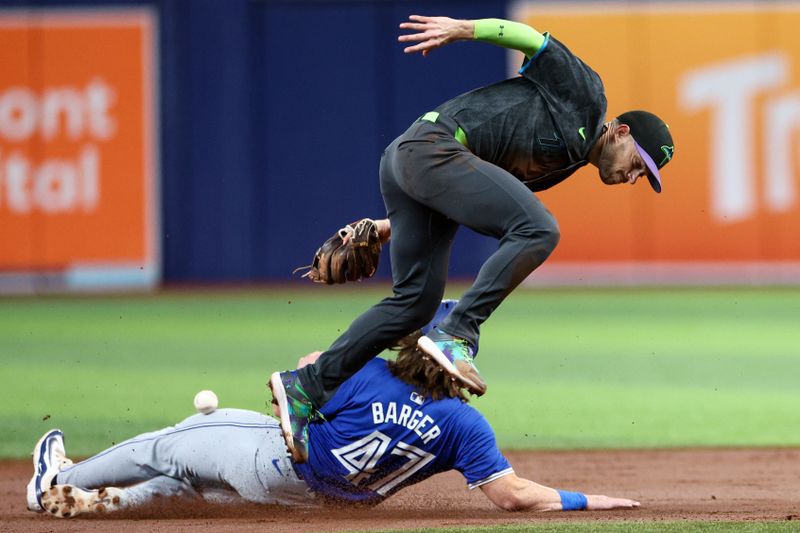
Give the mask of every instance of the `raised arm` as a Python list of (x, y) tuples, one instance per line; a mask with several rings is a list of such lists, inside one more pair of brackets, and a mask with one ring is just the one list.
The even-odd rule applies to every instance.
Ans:
[(546, 38), (531, 27), (521, 23), (500, 19), (459, 20), (446, 17), (429, 17), (417, 15), (411, 15), (408, 22), (401, 23), (400, 28), (416, 32), (399, 36), (398, 41), (404, 43), (415, 43), (403, 49), (405, 53), (422, 52), (424, 57), (432, 50), (441, 46), (461, 40), (478, 40), (523, 52), (528, 57), (532, 57), (542, 46)]
[(486, 496), (497, 506), (507, 511), (523, 511), (527, 510), (540, 511), (576, 510), (584, 509), (589, 510), (605, 510), (623, 508), (634, 508), (639, 506), (639, 502), (629, 499), (617, 498), (600, 495), (586, 495), (574, 492), (558, 491), (512, 474), (509, 474), (480, 486)]

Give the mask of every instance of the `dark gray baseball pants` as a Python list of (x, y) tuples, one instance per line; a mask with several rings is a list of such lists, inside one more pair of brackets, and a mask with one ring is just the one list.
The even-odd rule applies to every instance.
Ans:
[(556, 246), (560, 235), (555, 219), (537, 198), (516, 178), (506, 171), (475, 156), (452, 137), (457, 124), (441, 115), (436, 123), (417, 121), (385, 150), (380, 165), (381, 190), (391, 224), (391, 259), (393, 282), (393, 295), (384, 299), (353, 321), (351, 325), (315, 363), (298, 370), (300, 380), (315, 405), (320, 407), (332, 397), (339, 385), (356, 372), (369, 360), (404, 336), (427, 324), (434, 316), (445, 290), (451, 246), (459, 224), (498, 239), (499, 247), (482, 266), (474, 283), (439, 327), (447, 333), (467, 340), (477, 348), (480, 326), (511, 291), (548, 257)]

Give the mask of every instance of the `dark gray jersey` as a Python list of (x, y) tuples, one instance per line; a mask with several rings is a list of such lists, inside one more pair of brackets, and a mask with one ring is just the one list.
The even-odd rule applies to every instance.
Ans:
[(587, 162), (586, 157), (602, 130), (607, 104), (602, 83), (598, 75), (556, 39), (547, 34), (545, 42), (537, 54), (525, 62), (520, 70), (521, 76), (471, 91), (456, 97), (438, 107), (436, 111), (453, 118), (465, 132), (470, 150), (477, 156), (506, 170), (524, 182), (533, 191), (544, 190), (562, 181)]

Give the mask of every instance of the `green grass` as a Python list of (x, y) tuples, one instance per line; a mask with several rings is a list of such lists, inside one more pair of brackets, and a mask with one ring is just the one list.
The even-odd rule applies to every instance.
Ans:
[(451, 528), (407, 530), (385, 530), (380, 533), (421, 533), (425, 532), (444, 533), (463, 533), (467, 531), (482, 533), (500, 532), (505, 533), (523, 533), (527, 532), (544, 533), (578, 532), (583, 533), (597, 532), (610, 533), (647, 533), (651, 532), (668, 533), (709, 533), (732, 532), (742, 533), (771, 532), (795, 532), (799, 529), (794, 521), (778, 522), (759, 522), (755, 523), (739, 522), (691, 522), (687, 521), (677, 522), (647, 522), (627, 521), (625, 522), (577, 522), (498, 526), (475, 528)]
[[(496, 429), (501, 446), (508, 448), (604, 448), (708, 446), (800, 445), (800, 386), (800, 289), (734, 290), (667, 289), (661, 290), (517, 290), (483, 328), (478, 364), (489, 385), (488, 395), (474, 402)], [(65, 429), (71, 455), (86, 455), (140, 432), (171, 424), (192, 413), (192, 398), (197, 389), (215, 389), (223, 405), (262, 410), (267, 396), (264, 384), (270, 372), (292, 366), (298, 357), (316, 349), (324, 349), (349, 322), (388, 291), (387, 287), (364, 284), (353, 290), (321, 287), (202, 292), (168, 292), (152, 296), (0, 298), (0, 425), (0, 457), (21, 457), (28, 454), (37, 437), (50, 426)]]

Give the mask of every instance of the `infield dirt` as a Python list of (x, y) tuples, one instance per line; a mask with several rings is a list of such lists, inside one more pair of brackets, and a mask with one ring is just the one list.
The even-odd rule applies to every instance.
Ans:
[(206, 504), (166, 502), (138, 512), (63, 520), (26, 511), (25, 488), (31, 474), (31, 461), (0, 461), (0, 532), (127, 531), (179, 532), (184, 531), (243, 532), (254, 531), (275, 533), (290, 532), (426, 528), (579, 521), (640, 521), (709, 520), (740, 521), (800, 520), (800, 502), (797, 495), (800, 484), (800, 449), (703, 449), (558, 452), (508, 452), (507, 456), (518, 474), (553, 487), (633, 498), (641, 501), (641, 509), (625, 511), (553, 513), (509, 513), (498, 510), (477, 490), (468, 492), (459, 473), (453, 472), (440, 475), (402, 491), (379, 506), (369, 509), (302, 509), (250, 505), (227, 507)]

